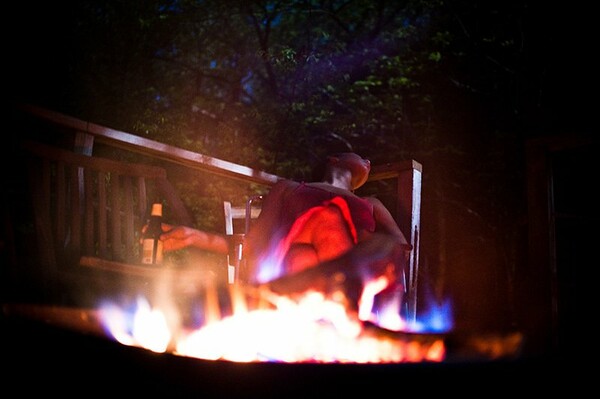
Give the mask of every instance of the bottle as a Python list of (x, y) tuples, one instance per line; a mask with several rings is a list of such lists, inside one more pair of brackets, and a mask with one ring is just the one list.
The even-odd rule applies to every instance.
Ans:
[(160, 238), (162, 231), (161, 227), (162, 221), (162, 203), (153, 203), (150, 218), (148, 222), (148, 227), (142, 237), (142, 243), (141, 264), (157, 265), (162, 263), (163, 259), (163, 244)]

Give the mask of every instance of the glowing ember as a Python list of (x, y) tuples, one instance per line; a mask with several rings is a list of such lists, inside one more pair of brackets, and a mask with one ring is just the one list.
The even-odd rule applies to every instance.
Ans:
[[(226, 360), (238, 362), (304, 362), (373, 363), (440, 361), (444, 360), (445, 350), (443, 340), (436, 335), (414, 337), (407, 333), (377, 326), (368, 320), (360, 320), (370, 314), (362, 308), (373, 302), (371, 295), (380, 289), (371, 287), (363, 292), (359, 314), (364, 314), (360, 318), (347, 310), (343, 301), (335, 301), (318, 292), (308, 292), (295, 299), (269, 294), (270, 306), (251, 310), (238, 289), (232, 291), (233, 313), (224, 317), (215, 317), (215, 307), (219, 304), (209, 300), (211, 308), (204, 309), (205, 324), (195, 329), (179, 325), (170, 327), (167, 319), (180, 319), (172, 314), (174, 308), (153, 309), (144, 298), (138, 298), (136, 308), (128, 312), (113, 304), (104, 305), (101, 310), (102, 323), (117, 341), (125, 345), (142, 347), (157, 352), (170, 351), (177, 355), (212, 360)], [(406, 328), (406, 323), (397, 315), (395, 324)]]

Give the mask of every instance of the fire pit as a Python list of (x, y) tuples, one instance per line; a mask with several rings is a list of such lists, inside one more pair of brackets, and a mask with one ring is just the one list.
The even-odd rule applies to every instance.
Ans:
[[(259, 287), (246, 287), (234, 285), (213, 286), (205, 279), (197, 286), (187, 279), (186, 294), (157, 290), (168, 298), (176, 298), (181, 302), (173, 304), (137, 297), (133, 308), (123, 303), (100, 300), (95, 308), (70, 307), (35, 304), (4, 304), (2, 327), (4, 342), (11, 345), (3, 357), (12, 375), (47, 379), (52, 386), (62, 390), (85, 386), (111, 394), (126, 391), (133, 393), (192, 393), (218, 397), (305, 397), (309, 395), (330, 395), (361, 390), (400, 390), (414, 380), (426, 376), (430, 382), (447, 375), (457, 379), (465, 373), (471, 375), (483, 373), (496, 377), (499, 372), (528, 370), (530, 362), (520, 356), (523, 338), (519, 332), (495, 333), (444, 331), (393, 330), (360, 318), (360, 309), (343, 306), (347, 319), (338, 319), (339, 309), (329, 308), (331, 298), (334, 305), (345, 304), (345, 297), (337, 298), (336, 289), (313, 292), (297, 285), (299, 281), (315, 286), (310, 278), (297, 280), (285, 280)], [(256, 326), (274, 334), (260, 342), (275, 343), (283, 334), (286, 338), (301, 327), (297, 322), (308, 314), (303, 310), (276, 328), (265, 321), (283, 309), (287, 311), (306, 300), (322, 309), (317, 318), (308, 317), (313, 335), (299, 334), (295, 342), (311, 341), (317, 334), (329, 336), (324, 345), (325, 351), (301, 347), (301, 356), (275, 356), (271, 350), (255, 349), (245, 339)], [(255, 311), (273, 311), (248, 320), (251, 324), (238, 324), (231, 321), (240, 309), (238, 297), (243, 297), (241, 313), (247, 317)], [(369, 348), (367, 354), (329, 351), (345, 339), (350, 349)], [(351, 335), (332, 335), (331, 327), (350, 326)], [(230, 354), (229, 349), (236, 347), (236, 340), (244, 351), (251, 347), (249, 358), (246, 352)], [(147, 336), (163, 338), (161, 346), (147, 340)], [(315, 331), (324, 324), (328, 327), (324, 333)], [(289, 341), (281, 340), (287, 350)], [(208, 336), (222, 341), (206, 340)], [(173, 329), (173, 314), (177, 322)], [(172, 310), (179, 307), (179, 313)]]
[[(4, 369), (8, 371), (8, 383), (26, 390), (30, 385), (21, 385), (18, 380), (44, 381), (45, 390), (57, 392), (133, 393), (172, 394), (194, 393), (209, 397), (306, 397), (310, 395), (337, 395), (367, 390), (372, 393), (401, 391), (416, 382), (427, 384), (419, 385), (424, 393), (442, 389), (447, 393), (454, 385), (445, 385), (449, 380), (460, 384), (463, 393), (486, 382), (495, 383), (487, 389), (501, 390), (518, 382), (532, 383), (556, 375), (562, 369), (547, 359), (530, 359), (521, 357), (518, 350), (520, 334), (444, 334), (442, 338), (447, 348), (446, 358), (440, 362), (384, 363), (299, 363), (259, 362), (243, 363), (221, 360), (206, 360), (167, 353), (157, 353), (146, 349), (117, 343), (104, 332), (98, 310), (36, 305), (12, 305), (3, 306), (2, 329), (5, 348), (3, 355)], [(502, 356), (492, 356), (491, 347), (504, 347)]]

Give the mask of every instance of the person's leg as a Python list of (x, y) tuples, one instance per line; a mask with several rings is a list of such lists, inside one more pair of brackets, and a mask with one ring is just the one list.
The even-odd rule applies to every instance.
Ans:
[(319, 263), (317, 267), (310, 267), (293, 274), (286, 274), (265, 284), (274, 292), (284, 295), (300, 294), (308, 290), (314, 290), (329, 294), (340, 289), (344, 291), (350, 303), (350, 307), (358, 307), (358, 302), (365, 284), (380, 278), (385, 278), (389, 284), (396, 284), (397, 278), (402, 271), (402, 248), (392, 237), (375, 233), (369, 239), (360, 242), (338, 257)]
[(294, 273), (316, 265), (319, 261), (317, 252), (312, 244), (308, 243), (295, 242), (291, 244), (284, 258), (285, 269), (287, 273)]
[(294, 273), (316, 265), (320, 263), (337, 257), (351, 249), (355, 244), (352, 237), (349, 226), (340, 209), (336, 205), (330, 204), (308, 214), (306, 218), (300, 221), (291, 240), (284, 259), (286, 273)]

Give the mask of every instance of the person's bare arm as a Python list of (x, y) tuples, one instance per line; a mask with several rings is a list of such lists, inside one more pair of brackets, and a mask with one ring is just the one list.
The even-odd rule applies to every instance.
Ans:
[[(230, 238), (226, 235), (199, 230), (188, 226), (175, 226), (164, 223), (162, 225), (163, 233), (160, 238), (163, 242), (163, 247), (165, 252), (174, 251), (191, 247), (197, 248), (223, 254), (228, 254), (230, 249)], [(262, 205), (263, 210), (255, 223), (256, 227), (256, 232), (253, 239), (251, 235), (247, 241), (259, 240), (264, 237), (268, 237), (274, 225), (278, 222), (281, 205), (281, 199), (286, 191), (292, 183), (289, 181), (282, 181), (275, 185), (269, 194), (265, 198)], [(148, 227), (145, 225), (142, 232)]]
[(407, 249), (411, 249), (411, 247), (402, 231), (387, 208), (385, 206), (380, 200), (374, 197), (370, 197), (366, 199), (373, 204), (374, 212), (374, 217), (376, 222), (377, 230), (383, 233), (395, 236), (399, 243), (406, 247)]
[(229, 250), (229, 239), (224, 235), (203, 231), (186, 226), (173, 226), (163, 223), (162, 227), (164, 231), (160, 238), (163, 242), (163, 247), (165, 252), (178, 250), (190, 247), (193, 247), (218, 253), (227, 254)]

